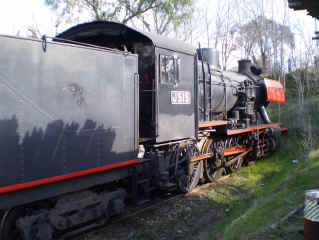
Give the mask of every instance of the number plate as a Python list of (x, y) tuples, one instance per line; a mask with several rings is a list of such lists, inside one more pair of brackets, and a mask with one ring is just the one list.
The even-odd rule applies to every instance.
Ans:
[(181, 104), (179, 105), (191, 104), (191, 93), (188, 91), (171, 91), (171, 104)]

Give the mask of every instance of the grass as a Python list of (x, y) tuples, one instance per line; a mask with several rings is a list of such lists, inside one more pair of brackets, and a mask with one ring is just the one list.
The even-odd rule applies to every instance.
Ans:
[[(300, 240), (304, 238), (296, 231), (303, 228), (303, 212), (282, 221), (285, 216), (303, 203), (305, 190), (319, 187), (319, 122), (318, 99), (305, 100), (304, 106), (300, 107), (296, 102), (292, 101), (282, 106), (280, 118), (284, 126), (290, 128), (287, 136), (282, 137), (280, 146), (272, 156), (247, 167), (241, 168), (239, 173), (233, 174), (222, 182), (204, 185), (191, 193), (163, 203), (129, 219), (123, 225), (117, 224), (110, 226), (109, 230), (104, 230), (104, 239), (147, 240), (177, 239), (196, 240), (212, 240), (216, 239), (235, 240), (277, 240), (281, 239)], [(276, 121), (278, 117), (277, 105), (268, 107), (272, 119)]]
[[(304, 116), (305, 124), (311, 124), (310, 131), (308, 126), (298, 126), (293, 120), (293, 115), (297, 116), (296, 105), (287, 105), (287, 107), (281, 109), (281, 114), (285, 114), (286, 118), (282, 120), (291, 128), (288, 136), (283, 137), (280, 148), (270, 157), (258, 162), (251, 166), (241, 169), (240, 173), (232, 175), (225, 184), (218, 185), (215, 190), (207, 193), (207, 197), (213, 201), (227, 206), (227, 214), (222, 220), (212, 226), (206, 231), (201, 232), (200, 239), (223, 239), (227, 240), (238, 239), (302, 239), (295, 231), (296, 238), (287, 237), (292, 230), (285, 227), (285, 223), (281, 223), (276, 229), (269, 228), (272, 224), (281, 222), (280, 220), (304, 201), (304, 194), (305, 190), (319, 187), (319, 148), (316, 144), (316, 135), (319, 135), (318, 113), (312, 109), (314, 109), (314, 102), (309, 101), (302, 109)], [(302, 228), (302, 222), (300, 218), (296, 218), (294, 229)], [(314, 101), (317, 106), (319, 101)], [(298, 160), (297, 164), (292, 160)]]
[[(207, 194), (210, 199), (228, 206), (229, 211), (225, 218), (216, 224), (207, 232), (201, 234), (201, 239), (238, 239), (255, 235), (264, 232), (273, 224), (279, 222), (281, 218), (298, 206), (304, 199), (304, 192), (306, 189), (318, 187), (319, 179), (319, 150), (311, 153), (309, 159), (303, 159), (299, 158), (299, 163), (295, 165), (292, 161), (296, 156), (293, 151), (289, 153), (281, 150), (269, 158), (259, 162), (252, 166), (242, 169), (240, 173), (231, 177), (227, 182), (226, 186), (221, 186), (215, 191)], [(289, 144), (292, 140), (288, 138), (283, 140), (283, 144)], [(237, 189), (237, 194), (232, 193), (229, 189)]]
[[(319, 143), (318, 139), (319, 133), (319, 112), (317, 108), (319, 99), (305, 100), (305, 104), (301, 107), (294, 101), (282, 106), (280, 110), (280, 119), (284, 126), (289, 128), (288, 135), (282, 137), (280, 146), (272, 156), (247, 167), (241, 169), (239, 173), (233, 174), (221, 183), (214, 184), (210, 189), (200, 191), (200, 194), (183, 198), (183, 201), (174, 203), (167, 214), (158, 213), (159, 219), (154, 225), (148, 225), (142, 230), (137, 232), (133, 239), (196, 239), (211, 240), (215, 239), (236, 240), (259, 240), (278, 239), (300, 240), (304, 238), (296, 232), (303, 227), (302, 213), (292, 218), (282, 221), (285, 216), (303, 203), (305, 190), (319, 187)], [(275, 122), (279, 117), (278, 108), (275, 104), (268, 107), (271, 117)]]

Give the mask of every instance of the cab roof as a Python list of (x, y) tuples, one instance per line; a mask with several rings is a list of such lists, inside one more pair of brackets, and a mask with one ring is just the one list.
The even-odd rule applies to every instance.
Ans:
[(99, 35), (112, 36), (116, 37), (119, 36), (129, 39), (136, 38), (143, 39), (151, 41), (154, 46), (160, 48), (183, 53), (191, 55), (195, 55), (196, 50), (193, 46), (181, 41), (165, 37), (150, 33), (142, 32), (126, 25), (120, 23), (108, 21), (95, 21), (93, 22), (85, 23), (77, 25), (57, 35), (56, 38), (59, 38), (68, 40), (77, 41), (77, 39), (82, 38)]

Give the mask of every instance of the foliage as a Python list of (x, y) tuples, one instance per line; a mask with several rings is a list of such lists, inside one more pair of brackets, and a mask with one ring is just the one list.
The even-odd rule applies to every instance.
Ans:
[(153, 8), (157, 7), (158, 5), (155, 0), (143, 0), (139, 1), (131, 0), (117, 0), (113, 1), (101, 0), (45, 0), (46, 4), (56, 10), (61, 10), (61, 17), (66, 17), (67, 15), (69, 21), (72, 21), (77, 15), (87, 11), (89, 12), (93, 20), (112, 20), (119, 21), (123, 23), (126, 23), (133, 18), (138, 16)]
[(298, 97), (298, 89), (301, 87), (297, 85), (300, 85), (305, 86), (303, 90), (303, 97), (309, 97), (319, 95), (319, 83), (317, 79), (317, 73), (312, 71), (308, 71), (300, 69), (296, 70), (296, 71), (288, 73), (285, 75), (286, 81), (286, 85), (285, 94), (287, 98), (294, 98)]
[[(161, 35), (164, 34), (168, 34), (173, 31), (176, 32), (183, 22), (184, 22), (191, 18), (193, 11), (193, 0), (172, 0), (170, 1), (163, 2), (161, 8), (155, 8), (151, 10), (153, 19), (154, 21), (154, 25), (153, 29), (156, 33)], [(146, 26), (149, 31), (152, 31), (151, 23), (146, 21), (143, 17), (143, 22), (144, 26)]]
[(80, 15), (86, 12), (90, 14), (89, 20), (106, 20), (117, 21), (126, 24), (137, 20), (143, 23), (144, 26), (149, 30), (155, 30), (157, 33), (162, 34), (178, 27), (182, 22), (191, 17), (193, 4), (192, 0), (116, 0), (112, 1), (104, 0), (45, 0), (46, 4), (55, 10), (60, 11), (60, 20), (75, 21)]
[(283, 25), (276, 22), (263, 16), (259, 16), (240, 27), (238, 40), (238, 45), (242, 46), (244, 50), (246, 58), (251, 56), (256, 64), (258, 61), (257, 54), (259, 54), (261, 62), (263, 69), (267, 69), (267, 64), (270, 60), (270, 57), (276, 55), (274, 61), (277, 61), (276, 57), (279, 47), (282, 47), (281, 44), (288, 46), (290, 48), (294, 48), (294, 38), (293, 34), (288, 26)]

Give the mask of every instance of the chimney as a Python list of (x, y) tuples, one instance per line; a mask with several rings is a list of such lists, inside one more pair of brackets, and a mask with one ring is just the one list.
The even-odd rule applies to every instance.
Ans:
[(252, 74), (251, 71), (251, 61), (246, 59), (242, 60), (239, 60), (238, 63), (238, 72), (242, 74)]

